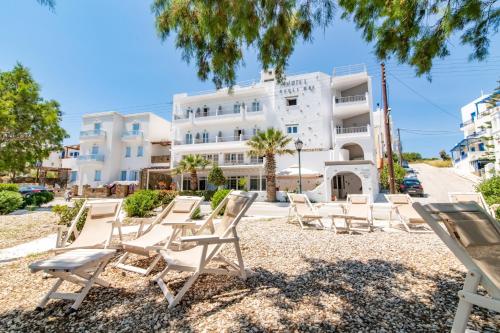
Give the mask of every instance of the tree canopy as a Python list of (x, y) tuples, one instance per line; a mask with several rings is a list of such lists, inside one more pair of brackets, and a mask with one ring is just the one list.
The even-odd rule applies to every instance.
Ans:
[(449, 39), (460, 33), (460, 43), (472, 46), (471, 59), (483, 60), (487, 56), (491, 35), (497, 32), (500, 22), (500, 9), (497, 5), (497, 0), (367, 0), (263, 0), (259, 1), (237, 0), (154, 0), (152, 8), (156, 18), (156, 26), (160, 37), (165, 40), (171, 33), (176, 33), (176, 46), (182, 50), (182, 58), (186, 61), (196, 60), (199, 78), (204, 81), (211, 77), (217, 88), (226, 85), (232, 86), (235, 82), (237, 68), (244, 63), (244, 51), (248, 48), (256, 49), (259, 61), (264, 69), (275, 68), (278, 80), (282, 80), (289, 59), (299, 41), (311, 41), (314, 28), (325, 28), (332, 24), (336, 17), (346, 20), (352, 20), (367, 42), (373, 42), (376, 56), (382, 61), (392, 57), (415, 68), (417, 76), (431, 71), (434, 59), (449, 56)]
[(50, 152), (62, 149), (62, 140), (67, 137), (67, 133), (60, 125), (62, 115), (58, 102), (52, 100), (46, 101), (40, 95), (40, 87), (31, 75), (28, 69), (19, 63), (10, 71), (0, 72), (0, 170), (12, 172), (23, 171), (26, 167), (44, 159), (49, 156)]

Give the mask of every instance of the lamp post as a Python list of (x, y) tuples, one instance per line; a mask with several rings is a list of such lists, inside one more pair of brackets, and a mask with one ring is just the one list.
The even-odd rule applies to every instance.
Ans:
[(302, 142), (299, 137), (295, 142), (295, 147), (298, 153), (299, 171), (299, 193), (302, 193), (302, 189), (301, 174), (301, 158), (300, 154), (303, 147), (303, 142)]

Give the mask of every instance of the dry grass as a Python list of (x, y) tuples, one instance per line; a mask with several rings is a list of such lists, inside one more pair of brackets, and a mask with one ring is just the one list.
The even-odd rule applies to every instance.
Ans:
[(424, 163), (430, 165), (434, 167), (443, 168), (447, 168), (452, 167), (452, 161), (450, 160), (420, 160), (422, 161), (417, 161), (413, 163)]
[(49, 211), (27, 211), (19, 215), (0, 215), (0, 249), (6, 248), (31, 241), (39, 238), (47, 236), (56, 232), (58, 217), (53, 213)]
[[(209, 332), (232, 331), (255, 332), (273, 331), (410, 332), (445, 332), (450, 330), (457, 303), (457, 292), (462, 286), (465, 274), (463, 268), (434, 234), (411, 235), (404, 233), (377, 232), (363, 235), (337, 235), (325, 230), (302, 230), (281, 220), (267, 221), (243, 221), (238, 230), (245, 262), (255, 273), (245, 281), (233, 277), (204, 275), (196, 282), (178, 306), (169, 310), (161, 292), (151, 278), (123, 272), (109, 265), (102, 277), (114, 284), (109, 288), (95, 287), (90, 292), (77, 313), (69, 318), (62, 316), (69, 302), (51, 301), (43, 312), (37, 314), (33, 308), (54, 282), (54, 279), (43, 279), (41, 274), (31, 274), (26, 267), (35, 258), (25, 258), (0, 269), (0, 332), (33, 332), (38, 331), (77, 332), (149, 332), (153, 331), (168, 332)], [(496, 314), (474, 307), (470, 328), (486, 332), (495, 332)], [(186, 281), (186, 274), (167, 274), (169, 287), (176, 290)], [(233, 250), (227, 247), (224, 254), (234, 258)], [(148, 259), (135, 261), (143, 267), (149, 264)]]

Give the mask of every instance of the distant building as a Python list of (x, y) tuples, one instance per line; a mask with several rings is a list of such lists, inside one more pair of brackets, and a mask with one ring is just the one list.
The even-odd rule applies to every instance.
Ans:
[[(496, 169), (499, 170), (498, 160), (499, 156), (496, 152), (500, 151), (498, 140), (500, 125), (498, 119), (498, 111), (499, 107), (491, 107), (490, 103), (491, 99), (491, 95), (484, 95), (471, 102), (461, 108), (462, 123), (459, 125), (464, 134), (464, 138), (451, 149), (451, 155), (454, 167), (458, 172), (465, 173), (472, 173), (479, 176), (484, 176), (486, 171), (485, 169), (488, 164), (493, 164), (497, 159)], [(495, 140), (494, 134), (497, 138)]]

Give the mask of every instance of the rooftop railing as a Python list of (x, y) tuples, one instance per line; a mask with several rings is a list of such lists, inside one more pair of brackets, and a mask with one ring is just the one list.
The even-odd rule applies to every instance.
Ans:
[(354, 64), (356, 65), (351, 65), (336, 67), (333, 70), (333, 76), (341, 76), (350, 75), (367, 72), (366, 65), (364, 64)]

